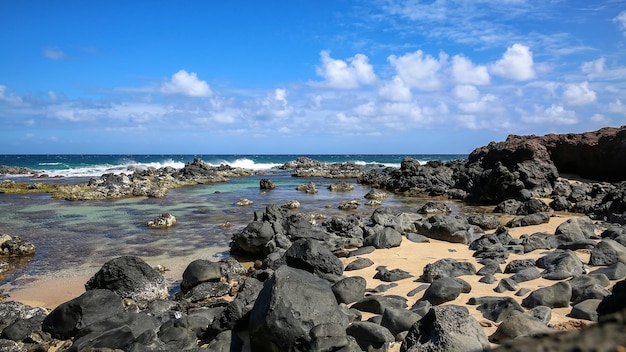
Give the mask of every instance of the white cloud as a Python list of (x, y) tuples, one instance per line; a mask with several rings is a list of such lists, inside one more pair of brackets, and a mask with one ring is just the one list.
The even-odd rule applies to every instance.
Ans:
[(47, 58), (54, 60), (59, 60), (63, 59), (67, 57), (66, 53), (59, 49), (55, 48), (46, 48), (44, 49), (43, 50), (43, 55)]
[(563, 99), (566, 104), (571, 105), (586, 105), (592, 103), (596, 101), (596, 92), (589, 88), (589, 85), (587, 81), (577, 84), (570, 84), (566, 85), (563, 95)]
[(405, 84), (401, 78), (397, 76), (393, 76), (395, 77), (390, 81), (385, 82), (379, 89), (379, 95), (384, 99), (390, 101), (404, 101), (404, 102), (412, 100), (412, 94), (409, 87)]
[(528, 47), (520, 44), (514, 44), (513, 46), (509, 47), (500, 60), (499, 60), (491, 66), (491, 72), (499, 76), (516, 80), (521, 81), (527, 80), (535, 78), (533, 55)]
[(189, 73), (185, 70), (180, 70), (172, 76), (171, 80), (163, 84), (160, 89), (163, 94), (173, 94), (184, 95), (192, 97), (207, 97), (212, 95), (212, 92), (207, 82), (202, 80), (198, 79), (197, 74), (194, 72)]
[(611, 103), (609, 103), (608, 108), (609, 112), (616, 113), (618, 113), (626, 115), (626, 106), (623, 104), (622, 103), (620, 99), (617, 99), (615, 102)]
[(460, 111), (466, 114), (474, 114), (483, 113), (489, 110), (490, 104), (496, 101), (498, 99), (494, 95), (490, 94), (486, 94), (486, 95), (474, 101), (464, 102), (459, 103), (458, 107)]
[(372, 116), (376, 115), (377, 111), (376, 105), (372, 102), (370, 102), (363, 104), (359, 105), (354, 108), (355, 115), (356, 114), (360, 116)]
[(552, 105), (545, 109), (536, 105), (534, 111), (529, 113), (522, 111), (522, 121), (535, 124), (547, 124), (570, 125), (578, 123), (575, 111), (567, 110), (561, 105)]
[(455, 87), (453, 94), (456, 98), (460, 100), (467, 101), (474, 101), (478, 100), (480, 96), (480, 92), (475, 86), (471, 85), (459, 85)]
[(603, 72), (605, 67), (605, 61), (606, 61), (604, 57), (599, 58), (599, 59), (588, 62), (583, 63), (581, 67), (582, 72), (588, 74), (599, 74)]
[(440, 74), (439, 72), (446, 63), (447, 57), (444, 53), (440, 54), (439, 60), (430, 55), (426, 55), (420, 50), (397, 57), (394, 55), (389, 56), (388, 60), (395, 69), (401, 80), (411, 88), (430, 91), (439, 89), (442, 85)]
[(595, 123), (602, 124), (608, 124), (610, 123), (610, 119), (601, 114), (594, 114), (590, 119), (590, 121)]
[(452, 73), (455, 81), (459, 84), (465, 84), (484, 85), (490, 83), (490, 76), (488, 72), (487, 67), (474, 65), (471, 60), (461, 55), (455, 55), (452, 59)]
[(624, 35), (626, 35), (626, 11), (622, 11), (618, 16), (613, 19), (613, 21), (617, 23), (620, 30), (622, 30)]
[(353, 57), (345, 61), (337, 59), (333, 59), (330, 55), (329, 51), (322, 51), (320, 54), (322, 66), (315, 69), (318, 75), (326, 80), (323, 82), (317, 82), (313, 84), (335, 89), (354, 89), (364, 85), (369, 85), (375, 83), (378, 78), (374, 72), (373, 67), (369, 64), (367, 56), (362, 54), (357, 54)]
[(23, 99), (19, 96), (13, 93), (9, 93), (8, 91), (8, 87), (3, 85), (0, 85), (0, 101), (2, 101), (8, 103), (12, 105), (21, 105), (24, 103)]
[(284, 106), (286, 106), (288, 103), (286, 98), (287, 94), (286, 89), (282, 89), (278, 88), (276, 89), (275, 90), (275, 95), (274, 93), (275, 100), (279, 102)]

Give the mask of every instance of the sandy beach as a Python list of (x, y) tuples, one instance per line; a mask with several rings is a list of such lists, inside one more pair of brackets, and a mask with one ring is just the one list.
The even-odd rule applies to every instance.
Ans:
[[(473, 251), (469, 250), (467, 245), (440, 241), (431, 239), (429, 243), (415, 243), (404, 239), (400, 247), (388, 249), (379, 249), (367, 255), (340, 259), (345, 265), (360, 257), (366, 257), (373, 261), (374, 265), (363, 269), (343, 272), (347, 276), (363, 276), (367, 281), (367, 289), (373, 289), (382, 284), (390, 284), (374, 278), (377, 266), (385, 266), (389, 269), (401, 269), (410, 272), (414, 277), (398, 281), (396, 286), (383, 293), (385, 295), (399, 295), (407, 298), (409, 307), (421, 298), (424, 290), (411, 297), (406, 295), (412, 290), (427, 283), (415, 282), (422, 274), (425, 266), (439, 259), (448, 258), (471, 262), (478, 269), (482, 267), (472, 255)], [(62, 303), (78, 296), (85, 291), (84, 284), (93, 273), (84, 273), (60, 279), (41, 280), (28, 283), (22, 287), (11, 292), (7, 300), (14, 300), (33, 306), (43, 306), (51, 309)], [(462, 294), (455, 300), (446, 304), (466, 305), (472, 315), (480, 322), (488, 336), (495, 332), (497, 324), (484, 318), (474, 305), (469, 305), (468, 300), (473, 297), (494, 296), (506, 296), (515, 298), (520, 304), (523, 297), (516, 297), (512, 291), (498, 293), (493, 290), (498, 283), (488, 284), (478, 282), (481, 276), (474, 275), (460, 277), (472, 285), (471, 293)], [(523, 235), (538, 232), (554, 233), (555, 229), (563, 222), (578, 215), (572, 214), (554, 214), (549, 223), (538, 225), (510, 229), (511, 237), (518, 238)], [(171, 288), (176, 288), (187, 263), (162, 259), (158, 262), (147, 261), (151, 266), (163, 265), (170, 269), (163, 273)], [(550, 325), (559, 329), (590, 324), (590, 322), (566, 317), (571, 308), (553, 308)], [(519, 284), (519, 288), (526, 288), (531, 290), (552, 285), (556, 282), (540, 278)], [(542, 256), (546, 251), (538, 250), (524, 255), (511, 255), (507, 261), (526, 258), (536, 259)], [(588, 262), (590, 254), (580, 249), (577, 254), (583, 262)], [(495, 274), (497, 281), (512, 274)], [(392, 351), (399, 350), (400, 343), (396, 343), (391, 346)], [(368, 319), (372, 315), (364, 312), (363, 319)], [(509, 218), (503, 217), (501, 222), (505, 222)], [(504, 269), (505, 263), (500, 267)]]

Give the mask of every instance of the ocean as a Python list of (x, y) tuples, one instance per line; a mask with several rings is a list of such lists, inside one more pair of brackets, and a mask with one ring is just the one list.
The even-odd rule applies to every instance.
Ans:
[[(227, 255), (232, 234), (242, 230), (253, 218), (255, 211), (263, 211), (268, 204), (284, 204), (291, 200), (298, 200), (302, 206), (299, 212), (308, 214), (343, 215), (349, 214), (336, 208), (341, 202), (354, 199), (363, 199), (369, 188), (347, 179), (356, 187), (352, 192), (331, 192), (326, 188), (339, 180), (315, 178), (295, 178), (287, 171), (272, 170), (272, 168), (302, 156), (329, 162), (379, 163), (391, 167), (399, 167), (403, 157), (411, 157), (420, 161), (464, 159), (468, 155), (0, 155), (0, 165), (26, 167), (46, 174), (51, 177), (34, 179), (23, 175), (0, 176), (0, 181), (7, 179), (29, 182), (79, 183), (106, 173), (129, 173), (136, 169), (168, 166), (180, 168), (197, 157), (213, 165), (223, 164), (258, 170), (270, 170), (269, 175), (235, 178), (225, 183), (191, 186), (170, 190), (164, 199), (136, 198), (96, 201), (71, 201), (52, 199), (48, 193), (18, 195), (0, 194), (0, 233), (21, 237), (34, 243), (37, 249), (34, 256), (16, 264), (15, 268), (0, 279), (0, 291), (7, 292), (25, 282), (43, 277), (62, 278), (73, 273), (96, 272), (106, 261), (122, 255), (136, 255), (152, 265), (184, 265), (196, 259), (216, 260)], [(428, 200), (391, 195), (382, 202), (385, 206), (413, 212)], [(145, 223), (166, 211), (177, 217), (177, 224), (170, 229), (150, 229)], [(295, 187), (309, 181), (315, 182), (320, 193), (312, 195), (296, 191)], [(258, 185), (261, 178), (270, 178), (278, 186), (275, 190), (261, 192)], [(361, 204), (356, 213), (368, 217), (374, 209)], [(241, 207), (234, 204), (243, 197), (255, 202), (250, 206)], [(469, 212), (464, 204), (452, 202), (454, 212)]]

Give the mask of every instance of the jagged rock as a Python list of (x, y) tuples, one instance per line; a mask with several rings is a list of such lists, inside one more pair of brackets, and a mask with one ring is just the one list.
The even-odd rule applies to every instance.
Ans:
[(515, 299), (508, 297), (491, 297), (487, 297), (471, 298), (467, 304), (478, 305), (476, 310), (480, 311), (485, 318), (497, 323), (503, 321), (513, 310), (523, 312), (525, 311)]
[(293, 210), (295, 209), (299, 209), (301, 206), (300, 202), (296, 200), (291, 200), (282, 205), (282, 208)]
[(392, 282), (397, 281), (408, 278), (413, 277), (413, 275), (401, 269), (396, 269), (388, 270), (385, 266), (381, 266), (376, 269), (377, 273), (375, 274), (374, 279), (378, 279), (382, 281), (388, 282)]
[(259, 182), (260, 189), (263, 190), (271, 190), (276, 188), (276, 187), (275, 183), (270, 180), (266, 178), (262, 178)]
[(325, 278), (329, 276), (340, 277), (343, 273), (343, 264), (328, 248), (317, 241), (312, 239), (301, 239), (294, 242), (289, 249), (285, 252), (284, 257), (285, 262), (288, 266), (306, 271)]
[(338, 209), (348, 211), (355, 210), (357, 209), (359, 205), (359, 201), (357, 200), (351, 200), (347, 201), (344, 201), (339, 204)]
[(176, 217), (169, 213), (163, 213), (154, 219), (150, 221), (147, 222), (147, 226), (153, 228), (168, 228), (174, 226), (177, 222)]
[(297, 186), (296, 189), (298, 191), (304, 192), (308, 194), (314, 194), (318, 193), (318, 191), (315, 184), (312, 182), (308, 182), (308, 183), (301, 185)]
[(441, 202), (435, 202), (429, 201), (417, 210), (418, 215), (419, 214), (436, 214), (449, 213), (452, 211), (450, 207), (445, 203)]
[(591, 254), (589, 264), (595, 266), (609, 266), (621, 262), (623, 263), (626, 262), (626, 247), (615, 241), (607, 238), (598, 243), (595, 248), (591, 250)]
[(459, 219), (449, 216), (435, 215), (430, 217), (425, 221), (417, 221), (415, 225), (417, 232), (430, 238), (455, 243), (461, 243), (468, 244), (475, 240), (483, 231), (479, 227), (471, 225), (464, 219)]
[(339, 181), (335, 183), (328, 186), (328, 190), (332, 192), (349, 192), (354, 190), (354, 185), (351, 184), (345, 181)]
[(370, 200), (381, 200), (387, 198), (388, 196), (386, 192), (382, 190), (378, 189), (372, 189), (363, 197)]
[(253, 204), (254, 202), (246, 198), (242, 198), (238, 200), (240, 201), (235, 202), (237, 203), (235, 204), (242, 207), (245, 206), (249, 206)]

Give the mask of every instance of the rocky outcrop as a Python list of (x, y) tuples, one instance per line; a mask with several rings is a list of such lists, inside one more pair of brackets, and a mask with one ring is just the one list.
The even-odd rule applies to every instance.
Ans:
[(358, 164), (354, 162), (332, 163), (315, 160), (307, 157), (300, 157), (295, 160), (288, 162), (283, 165), (275, 168), (282, 170), (291, 170), (294, 177), (313, 177), (336, 178), (356, 178), (361, 176), (364, 170), (371, 168), (381, 168), (385, 165), (372, 163), (368, 164)]

